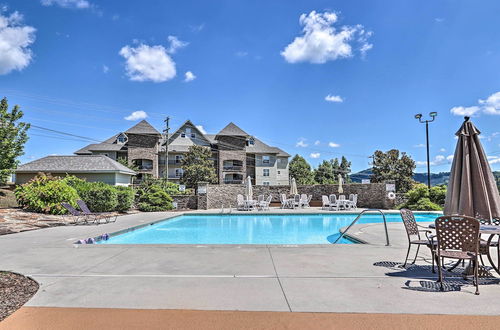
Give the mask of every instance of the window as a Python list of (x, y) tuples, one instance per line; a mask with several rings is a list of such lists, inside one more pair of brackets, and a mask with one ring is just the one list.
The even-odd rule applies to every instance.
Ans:
[(117, 138), (117, 143), (121, 143), (122, 144), (127, 142), (127, 138), (125, 134), (121, 133), (120, 133)]
[(277, 171), (277, 174), (280, 175), (281, 174), (280, 171)]
[(180, 168), (176, 168), (175, 171), (175, 176), (179, 178), (182, 177), (183, 173), (183, 169)]
[(269, 186), (270, 184), (270, 182), (266, 181), (265, 182), (264, 180), (263, 185), (265, 185)]
[(265, 177), (269, 177), (269, 169), (263, 169), (263, 176)]
[(191, 138), (195, 139), (196, 138), (196, 134), (195, 133), (191, 133)]
[(175, 163), (181, 163), (182, 159), (183, 159), (183, 155), (175, 155)]
[(265, 155), (263, 156), (262, 157), (262, 163), (265, 164), (269, 164), (270, 162), (270, 156)]
[(254, 139), (250, 139), (246, 141), (246, 145), (248, 146), (252, 145), (253, 147), (254, 143)]
[(181, 137), (184, 138), (186, 137), (186, 134), (185, 133), (181, 133)]

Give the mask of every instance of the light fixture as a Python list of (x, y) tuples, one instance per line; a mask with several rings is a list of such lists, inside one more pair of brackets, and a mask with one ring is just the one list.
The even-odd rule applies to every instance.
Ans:
[(418, 119), (422, 118), (422, 114), (417, 114), (414, 116), (416, 117), (414, 118), (420, 120)]

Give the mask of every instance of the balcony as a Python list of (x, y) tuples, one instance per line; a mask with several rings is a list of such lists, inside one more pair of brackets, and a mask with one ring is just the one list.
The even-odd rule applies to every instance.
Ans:
[(138, 165), (138, 169), (141, 171), (149, 171), (153, 170), (153, 165)]

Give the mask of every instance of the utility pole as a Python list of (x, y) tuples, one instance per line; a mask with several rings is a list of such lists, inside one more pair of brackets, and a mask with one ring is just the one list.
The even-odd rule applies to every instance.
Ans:
[(430, 191), (431, 187), (431, 180), (430, 175), (431, 177), (430, 168), (430, 155), (429, 151), (430, 147), (429, 140), (429, 123), (434, 121), (437, 115), (437, 112), (431, 112), (429, 114), (431, 118), (430, 120), (422, 120), (422, 114), (419, 114), (415, 115), (415, 119), (419, 120), (420, 123), (425, 123), (426, 125), (426, 144), (427, 164), (427, 183), (429, 191)]
[(168, 183), (168, 171), (169, 167), (168, 164), (169, 160), (168, 157), (169, 139), (169, 128), (170, 130), (169, 123), (170, 118), (168, 115), (164, 121), (165, 123), (165, 127), (166, 127), (164, 131), (166, 140), (165, 144), (166, 152), (165, 171), (165, 179)]

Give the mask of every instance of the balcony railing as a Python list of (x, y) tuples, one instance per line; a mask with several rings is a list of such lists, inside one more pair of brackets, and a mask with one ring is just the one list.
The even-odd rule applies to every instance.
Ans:
[(223, 170), (226, 171), (242, 171), (243, 167), (244, 166), (238, 165), (225, 165), (224, 167), (223, 165)]
[(153, 169), (153, 165), (139, 165), (138, 168), (141, 171), (149, 171)]

